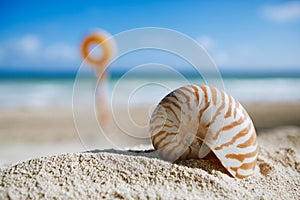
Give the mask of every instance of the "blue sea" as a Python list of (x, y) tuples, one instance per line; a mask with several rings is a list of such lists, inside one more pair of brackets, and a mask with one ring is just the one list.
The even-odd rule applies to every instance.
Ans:
[[(168, 93), (172, 90), (181, 86), (193, 83), (205, 84), (204, 80), (193, 77), (185, 79), (156, 77), (123, 77), (108, 79), (103, 89), (97, 89), (97, 81), (91, 77), (83, 78), (26, 78), (0, 79), (0, 108), (27, 107), (66, 107), (71, 108), (73, 100), (73, 92), (75, 93), (74, 98), (80, 98), (76, 100), (76, 106), (81, 106), (83, 107), (87, 104), (93, 103), (96, 95), (105, 94), (108, 99), (115, 105), (123, 106), (154, 105)], [(294, 77), (222, 77), (222, 83), (225, 91), (243, 103), (300, 103), (300, 78)], [(94, 92), (98, 90), (98, 94), (93, 96)]]

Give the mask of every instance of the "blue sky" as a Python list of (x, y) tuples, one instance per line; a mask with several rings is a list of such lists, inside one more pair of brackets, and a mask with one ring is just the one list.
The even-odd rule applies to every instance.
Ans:
[[(130, 29), (149, 26), (170, 28), (188, 35), (204, 46), (212, 58), (221, 69), (225, 69), (270, 70), (300, 70), (300, 1), (294, 1), (195, 1), (157, 0), (105, 1), (86, 1), (82, 0), (66, 1), (26, 1), (0, 0), (0, 69), (18, 68), (39, 70), (52, 68), (75, 69), (79, 67), (81, 60), (79, 49), (80, 43), (85, 35), (94, 28), (100, 28), (114, 34)], [(131, 65), (126, 62), (122, 65)]]

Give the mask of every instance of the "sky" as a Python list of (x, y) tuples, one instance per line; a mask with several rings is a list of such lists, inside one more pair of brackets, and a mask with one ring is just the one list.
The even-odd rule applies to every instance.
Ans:
[[(82, 0), (64, 1), (53, 0), (49, 1), (32, 1), (0, 0), (0, 69), (25, 69), (36, 70), (51, 69), (55, 70), (59, 69), (72, 70), (77, 69), (82, 61), (79, 50), (82, 39), (94, 28), (101, 28), (113, 35), (131, 29), (145, 27), (160, 27), (172, 29), (187, 35), (195, 40), (205, 48), (218, 67), (223, 70), (230, 69), (259, 70), (270, 71), (276, 70), (291, 71), (300, 71), (300, 1), (263, 1), (259, 0), (245, 1), (223, 1), (219, 0), (209, 1), (150, 0), (110, 1), (86, 1)], [(125, 60), (122, 65), (131, 66), (130, 62)]]

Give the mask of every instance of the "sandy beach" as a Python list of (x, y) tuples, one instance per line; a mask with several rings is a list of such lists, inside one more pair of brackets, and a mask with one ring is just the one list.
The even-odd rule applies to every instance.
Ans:
[[(253, 120), (257, 130), (259, 145), (259, 154), (255, 176), (242, 180), (237, 180), (228, 175), (217, 162), (210, 160), (193, 160), (183, 161), (172, 164), (159, 159), (154, 151), (144, 151), (152, 148), (147, 142), (140, 145), (136, 151), (117, 150), (102, 136), (95, 142), (94, 138), (95, 134), (88, 118), (83, 122), (85, 130), (85, 142), (91, 141), (95, 143), (86, 148), (80, 140), (74, 124), (72, 110), (65, 108), (45, 108), (41, 109), (25, 108), (2, 109), (0, 119), (0, 199), (47, 198), (70, 198), (75, 199), (97, 198), (141, 199), (174, 198), (185, 198), (194, 199), (199, 197), (207, 199), (221, 199), (225, 198), (234, 199), (298, 199), (300, 194), (300, 142), (300, 104), (251, 104), (245, 106)], [(144, 115), (149, 112), (141, 108), (134, 108), (133, 113), (142, 121), (146, 119)]]

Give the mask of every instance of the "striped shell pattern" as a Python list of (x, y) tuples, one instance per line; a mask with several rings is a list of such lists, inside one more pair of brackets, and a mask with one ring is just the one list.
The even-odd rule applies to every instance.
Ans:
[(246, 111), (239, 102), (229, 95), (222, 91), (216, 88), (203, 85), (188, 85), (175, 90), (164, 97), (155, 109), (151, 117), (150, 124), (150, 131), (153, 146), (158, 152), (162, 159), (173, 161), (194, 158), (204, 158), (208, 153), (212, 151), (221, 163), (233, 177), (241, 179), (252, 175), (255, 169), (258, 151), (258, 147), (256, 137), (256, 132), (252, 121)]

